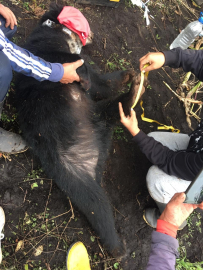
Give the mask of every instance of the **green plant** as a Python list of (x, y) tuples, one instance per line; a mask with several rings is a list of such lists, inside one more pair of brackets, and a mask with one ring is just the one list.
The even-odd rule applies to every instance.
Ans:
[(12, 40), (16, 45), (19, 43), (19, 38), (17, 37), (13, 37)]
[(107, 64), (106, 64), (108, 68), (112, 71), (114, 71), (116, 68), (116, 64), (108, 60), (107, 59)]
[(180, 258), (178, 259), (176, 259), (176, 270), (203, 270), (203, 260), (202, 262), (198, 262), (192, 263), (187, 259), (186, 250), (184, 246), (183, 246), (179, 248), (180, 256)]
[(158, 36), (160, 35), (156, 34), (156, 39), (158, 40), (162, 38)]
[(176, 270), (203, 270), (203, 262), (196, 262), (192, 263), (188, 260), (186, 250), (186, 246), (185, 248), (184, 242), (187, 242), (187, 246), (189, 247), (192, 245), (190, 241), (189, 242), (190, 237), (192, 240), (194, 231), (197, 230), (201, 233), (201, 218), (202, 218), (200, 213), (196, 211), (195, 211), (188, 217), (187, 222), (188, 228), (188, 232), (181, 237), (181, 239), (179, 239), (179, 248), (180, 258), (176, 260)]
[(195, 211), (188, 217), (187, 221), (189, 233), (188, 233), (191, 237), (193, 233), (196, 228), (201, 234), (201, 214), (196, 211)]
[(29, 4), (29, 2), (25, 2), (24, 1), (23, 6), (26, 10), (29, 10), (30, 9)]
[(125, 0), (125, 7), (131, 8), (135, 5), (133, 5), (131, 0)]
[(128, 140), (125, 135), (123, 128), (119, 126), (116, 126), (114, 129), (113, 137), (118, 140), (123, 140), (127, 142), (128, 142)]
[(136, 257), (135, 251), (131, 253), (131, 257), (134, 258)]
[(95, 237), (93, 236), (91, 236), (90, 239), (93, 243), (95, 241)]
[(107, 61), (106, 65), (107, 69), (109, 69), (111, 71), (118, 70), (123, 69), (121, 70), (126, 70), (131, 64), (130, 62), (125, 59), (124, 58), (120, 59), (118, 54), (115, 53), (110, 56), (110, 57)]
[[(24, 181), (28, 181), (32, 179), (38, 179), (39, 178), (40, 180), (41, 175), (43, 172), (42, 168), (38, 168), (40, 169), (32, 170), (31, 173), (28, 173), (27, 178), (24, 179)], [(40, 181), (40, 184), (42, 184), (44, 183)]]
[(119, 269), (119, 263), (117, 262), (115, 263), (114, 264), (114, 269)]
[(9, 116), (4, 112), (2, 112), (1, 117), (1, 121), (5, 123), (15, 122), (13, 121), (15, 121), (17, 117), (17, 113), (12, 114), (11, 118), (10, 116)]

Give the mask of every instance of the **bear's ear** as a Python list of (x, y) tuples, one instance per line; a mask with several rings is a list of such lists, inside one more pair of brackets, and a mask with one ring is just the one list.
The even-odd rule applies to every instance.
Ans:
[(78, 68), (77, 69), (76, 71), (80, 78), (80, 83), (82, 87), (85, 91), (89, 90), (91, 87), (91, 80), (89, 70), (88, 68), (85, 64), (85, 62), (83, 65)]
[(48, 11), (44, 14), (40, 20), (40, 24), (41, 24), (47, 20), (48, 19), (56, 23), (57, 24), (59, 24), (59, 20), (58, 22), (57, 18), (61, 12), (63, 8), (63, 6), (53, 3), (51, 3)]

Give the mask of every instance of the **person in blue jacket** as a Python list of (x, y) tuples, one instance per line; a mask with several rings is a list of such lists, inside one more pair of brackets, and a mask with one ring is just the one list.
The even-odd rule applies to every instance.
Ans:
[[(10, 40), (16, 32), (17, 28), (17, 20), (15, 16), (12, 11), (8, 8), (1, 4), (0, 5), (0, 118), (3, 107), (3, 104), (7, 93), (9, 89), (12, 78), (12, 70), (22, 73), (27, 76), (30, 76), (40, 81), (47, 80), (54, 82), (60, 82), (65, 84), (80, 80), (76, 72), (76, 69), (83, 64), (84, 60), (79, 60), (74, 63), (67, 63), (63, 64), (57, 63), (50, 63), (34, 55), (28, 51), (16, 45), (12, 42)], [(1, 128), (0, 129), (0, 153), (14, 154), (22, 152), (27, 149), (25, 141), (21, 137), (21, 136), (7, 131)]]

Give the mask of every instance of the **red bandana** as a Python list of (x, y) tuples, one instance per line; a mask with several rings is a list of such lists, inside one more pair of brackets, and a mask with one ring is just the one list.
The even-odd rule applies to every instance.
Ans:
[(77, 9), (73, 7), (69, 6), (65, 6), (59, 15), (57, 19), (58, 19), (59, 23), (64, 25), (68, 28), (74, 32), (78, 34), (83, 45), (83, 47), (86, 43), (86, 40), (90, 32), (90, 28), (89, 24), (87, 20), (81, 12)]

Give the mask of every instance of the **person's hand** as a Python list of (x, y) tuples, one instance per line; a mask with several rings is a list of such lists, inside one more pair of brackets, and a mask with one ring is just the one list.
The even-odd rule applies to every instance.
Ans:
[(13, 12), (8, 8), (1, 4), (0, 5), (0, 15), (1, 15), (5, 18), (6, 22), (5, 27), (7, 28), (9, 25), (12, 30), (13, 30), (15, 25), (17, 25), (17, 20)]
[(194, 209), (198, 208), (203, 209), (203, 202), (200, 204), (199, 205), (195, 204), (189, 204), (183, 203), (185, 199), (186, 196), (185, 193), (176, 193), (169, 202), (161, 215), (159, 219), (164, 220), (178, 227), (186, 220), (193, 211)]
[(77, 61), (72, 63), (65, 63), (63, 64), (64, 70), (64, 74), (61, 80), (59, 81), (64, 84), (72, 83), (74, 81), (78, 81), (79, 83), (80, 79), (77, 73), (76, 74), (76, 69), (81, 66), (83, 65), (84, 61), (85, 60), (81, 59)]
[(119, 101), (119, 109), (120, 117), (120, 121), (128, 130), (132, 135), (133, 136), (137, 135), (139, 133), (140, 129), (138, 127), (138, 122), (137, 120), (135, 111), (132, 108), (131, 111), (131, 115), (126, 117), (123, 110), (122, 105)]
[[(164, 65), (165, 61), (165, 55), (161, 52), (157, 52), (155, 53), (149, 53), (144, 56), (143, 57), (139, 59), (140, 63), (140, 71), (144, 71), (146, 72), (157, 69), (161, 68)], [(145, 64), (149, 63), (148, 64), (150, 65), (145, 68), (143, 68)]]

